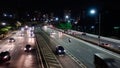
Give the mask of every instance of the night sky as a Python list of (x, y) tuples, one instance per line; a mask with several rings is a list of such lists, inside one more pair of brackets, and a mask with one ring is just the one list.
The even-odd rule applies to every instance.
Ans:
[(28, 9), (26, 8), (33, 9), (40, 9), (51, 10), (55, 11), (61, 9), (71, 9), (75, 10), (86, 9), (90, 7), (91, 6), (98, 6), (96, 7), (103, 10), (104, 9), (108, 9), (117, 10), (119, 9), (120, 11), (120, 8), (117, 7), (120, 6), (119, 2), (120, 4), (120, 2), (113, 0), (0, 0), (0, 8), (11, 8), (24, 9)]
[(120, 2), (113, 0), (0, 0), (0, 9), (9, 9), (7, 8), (14, 10), (22, 11), (33, 10), (39, 10), (43, 12), (50, 13), (52, 12), (57, 13), (60, 15), (61, 12), (62, 14), (64, 10), (71, 10), (73, 15), (81, 13), (79, 12), (81, 11), (88, 11), (88, 9), (93, 8), (99, 9), (99, 11), (109, 12), (107, 11), (109, 11), (113, 13), (119, 12), (120, 10), (119, 5), (120, 7)]
[(11, 10), (23, 11), (23, 12), (28, 10), (32, 10), (34, 11), (39, 10), (43, 12), (49, 13), (53, 12), (54, 13), (58, 13), (58, 15), (62, 15), (60, 14), (64, 12), (64, 10), (71, 10), (72, 15), (76, 15), (80, 14), (80, 11), (88, 11), (88, 9), (93, 8), (97, 8), (95, 9), (99, 10), (99, 12), (103, 13), (103, 17), (102, 17), (103, 19), (105, 14), (106, 15), (110, 18), (107, 19), (112, 19), (113, 21), (113, 18), (118, 19), (115, 21), (119, 21), (120, 20), (119, 15), (120, 17), (120, 2), (115, 0), (0, 0), (0, 10), (4, 9)]
[(17, 10), (19, 13), (19, 11), (26, 12), (27, 10), (31, 10), (34, 11), (39, 10), (43, 12), (49, 13), (53, 12), (54, 13), (58, 13), (58, 16), (61, 15), (62, 12), (63, 14), (64, 10), (71, 10), (72, 15), (79, 15), (81, 11), (88, 11), (88, 9), (93, 8), (95, 8), (99, 10), (99, 11), (102, 15), (102, 21), (101, 21), (103, 25), (102, 24), (102, 29), (106, 31), (103, 32), (107, 32), (109, 35), (111, 32), (110, 28), (114, 26), (120, 26), (120, 4), (119, 0), (0, 0), (0, 10), (4, 9), (11, 10)]

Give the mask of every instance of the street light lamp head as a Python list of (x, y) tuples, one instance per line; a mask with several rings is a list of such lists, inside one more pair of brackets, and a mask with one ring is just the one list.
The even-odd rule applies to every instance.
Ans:
[(60, 19), (57, 17), (54, 19), (57, 21)]
[(96, 12), (96, 10), (92, 9), (91, 11), (90, 9), (90, 14), (95, 14)]

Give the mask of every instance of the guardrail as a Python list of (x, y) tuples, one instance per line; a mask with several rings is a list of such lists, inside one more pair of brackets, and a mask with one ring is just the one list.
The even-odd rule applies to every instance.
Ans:
[(38, 47), (37, 47), (41, 55), (42, 62), (43, 64), (43, 68), (62, 68), (61, 64), (59, 62), (54, 54), (48, 45), (48, 43), (46, 43), (46, 42), (42, 36), (38, 34), (36, 34), (36, 40), (38, 44)]
[(36, 52), (37, 57), (38, 65), (39, 68), (44, 68), (43, 64), (42, 60), (43, 62), (42, 58), (40, 48), (38, 44), (38, 41), (35, 41), (36, 49), (37, 49)]

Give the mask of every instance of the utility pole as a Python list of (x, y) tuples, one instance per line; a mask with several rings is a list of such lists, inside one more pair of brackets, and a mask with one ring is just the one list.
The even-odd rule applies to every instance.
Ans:
[(101, 14), (99, 13), (98, 19), (99, 23), (98, 21), (99, 25), (99, 33), (98, 37), (99, 41), (99, 46), (100, 44), (100, 40), (101, 36), (100, 38), (101, 32)]

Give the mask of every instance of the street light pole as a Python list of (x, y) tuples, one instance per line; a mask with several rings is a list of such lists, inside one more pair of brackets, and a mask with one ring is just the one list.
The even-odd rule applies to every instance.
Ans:
[(99, 41), (98, 45), (100, 45), (100, 41), (101, 29), (101, 14), (99, 13), (98, 19), (99, 29), (98, 40), (99, 38), (98, 42)]
[[(96, 18), (99, 20), (97, 20), (98, 24), (98, 45), (100, 45), (100, 41), (101, 29), (101, 14), (100, 12)], [(90, 12), (90, 14), (94, 15), (93, 14), (95, 15), (96, 11), (95, 9), (91, 9)]]

